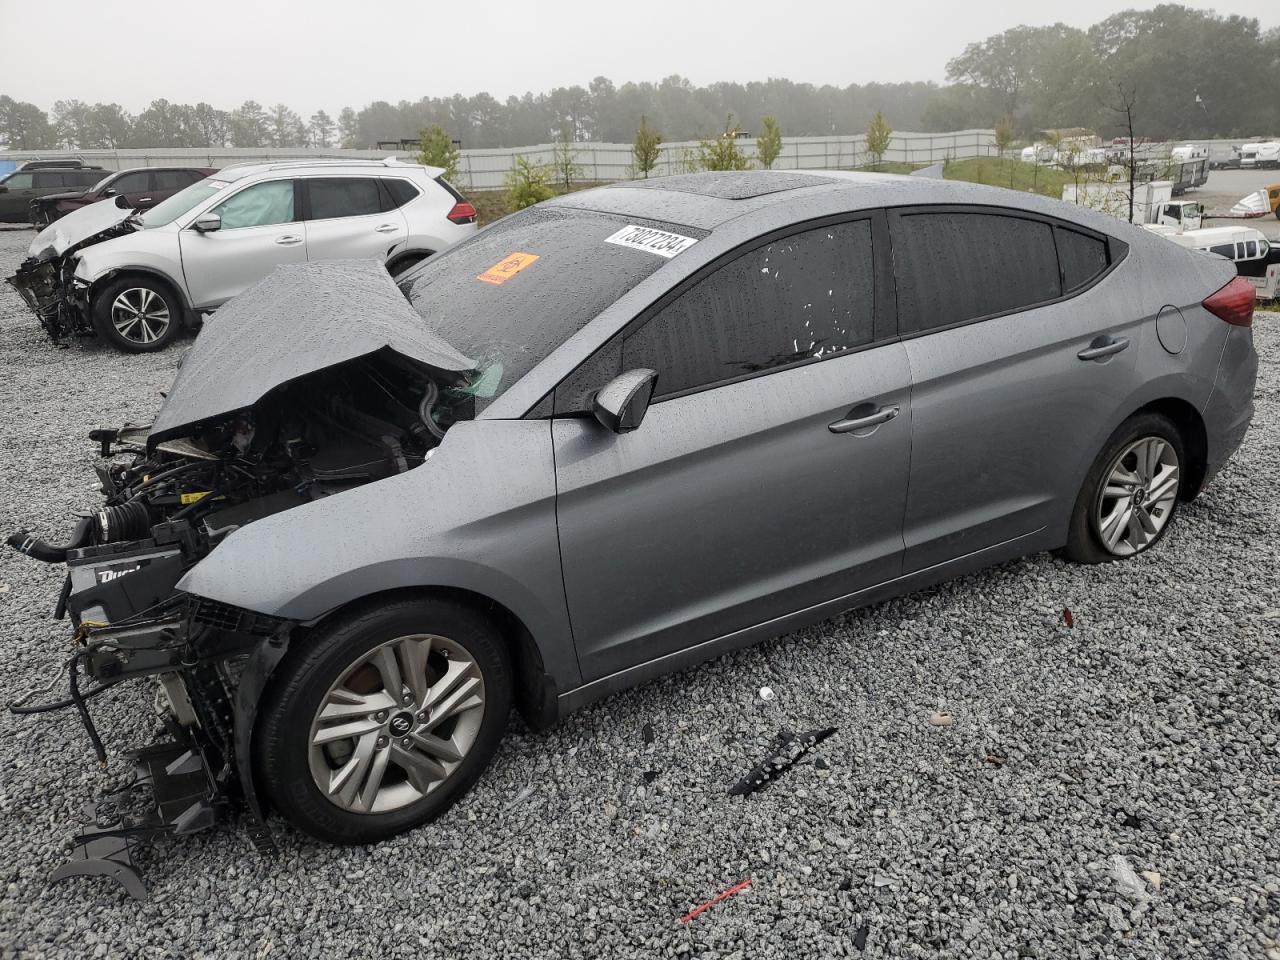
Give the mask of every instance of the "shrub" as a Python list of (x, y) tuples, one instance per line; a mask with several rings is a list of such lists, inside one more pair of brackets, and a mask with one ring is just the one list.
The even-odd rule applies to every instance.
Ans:
[(460, 152), (446, 131), (438, 124), (434, 124), (420, 131), (420, 147), (418, 155), (418, 162), (427, 166), (444, 168), (444, 178), (451, 183), (456, 181), (460, 159)]
[(757, 158), (762, 166), (766, 169), (770, 169), (782, 150), (782, 136), (780, 127), (776, 119), (771, 114), (762, 118), (762, 134), (756, 139), (757, 151)]
[(698, 163), (701, 169), (709, 171), (727, 171), (746, 170), (750, 168), (750, 160), (742, 152), (738, 144), (739, 129), (733, 125), (733, 115), (729, 113), (724, 131), (714, 139), (701, 141), (698, 153)]
[(514, 211), (522, 209), (552, 198), (555, 194), (551, 185), (552, 173), (548, 166), (531, 162), (527, 157), (517, 155), (513, 168), (505, 175), (505, 184), (509, 208)]

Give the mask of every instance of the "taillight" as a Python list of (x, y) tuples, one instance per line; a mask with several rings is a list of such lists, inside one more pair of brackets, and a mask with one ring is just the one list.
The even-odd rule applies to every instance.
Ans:
[(1251, 326), (1256, 302), (1256, 289), (1249, 281), (1238, 276), (1202, 302), (1202, 306), (1214, 315), (1228, 323), (1240, 326)]
[(454, 223), (461, 224), (474, 223), (477, 218), (477, 212), (475, 207), (471, 203), (464, 201), (458, 201), (447, 215), (447, 219)]

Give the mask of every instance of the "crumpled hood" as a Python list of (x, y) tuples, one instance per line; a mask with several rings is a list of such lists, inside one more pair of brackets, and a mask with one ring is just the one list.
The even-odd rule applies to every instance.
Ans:
[(1267, 189), (1264, 188), (1249, 194), (1242, 198), (1229, 211), (1230, 216), (1241, 218), (1253, 218), (1265, 216), (1271, 213)]
[(279, 266), (271, 275), (224, 305), (208, 320), (188, 353), (147, 437), (148, 447), (189, 432), (197, 425), (249, 408), (274, 389), (311, 374), (387, 349), (441, 371), (458, 372), (474, 369), (476, 364), (427, 328), (420, 316), (413, 310), (381, 263), (371, 260), (334, 260)]
[(107, 233), (136, 213), (131, 207), (118, 205), (117, 200), (122, 198), (114, 198), (87, 205), (69, 213), (40, 231), (29, 246), (28, 256), (38, 259), (49, 259), (61, 256), (73, 247), (83, 245), (100, 234)]

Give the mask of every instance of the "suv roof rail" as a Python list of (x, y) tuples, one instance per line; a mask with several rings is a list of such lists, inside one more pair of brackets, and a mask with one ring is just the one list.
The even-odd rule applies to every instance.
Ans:
[(270, 163), (268, 168), (273, 170), (299, 167), (318, 166), (347, 166), (372, 167), (410, 166), (392, 157), (380, 160), (357, 158), (348, 159), (336, 158), (320, 158), (313, 160), (290, 160)]

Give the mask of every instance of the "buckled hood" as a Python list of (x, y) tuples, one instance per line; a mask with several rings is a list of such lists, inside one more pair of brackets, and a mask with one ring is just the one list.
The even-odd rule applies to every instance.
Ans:
[(122, 225), (137, 212), (123, 202), (123, 197), (110, 200), (102, 200), (73, 211), (41, 230), (33, 240), (28, 249), (28, 256), (40, 260), (52, 259), (63, 255), (71, 250), (108, 237), (120, 235)]
[(337, 260), (280, 266), (271, 275), (227, 303), (209, 319), (187, 355), (148, 436), (148, 449), (212, 420), (252, 407), (270, 392), (319, 371), (387, 350), (418, 364), (446, 372), (472, 371), (477, 365), (429, 329), (400, 292), (382, 264), (372, 260)]

